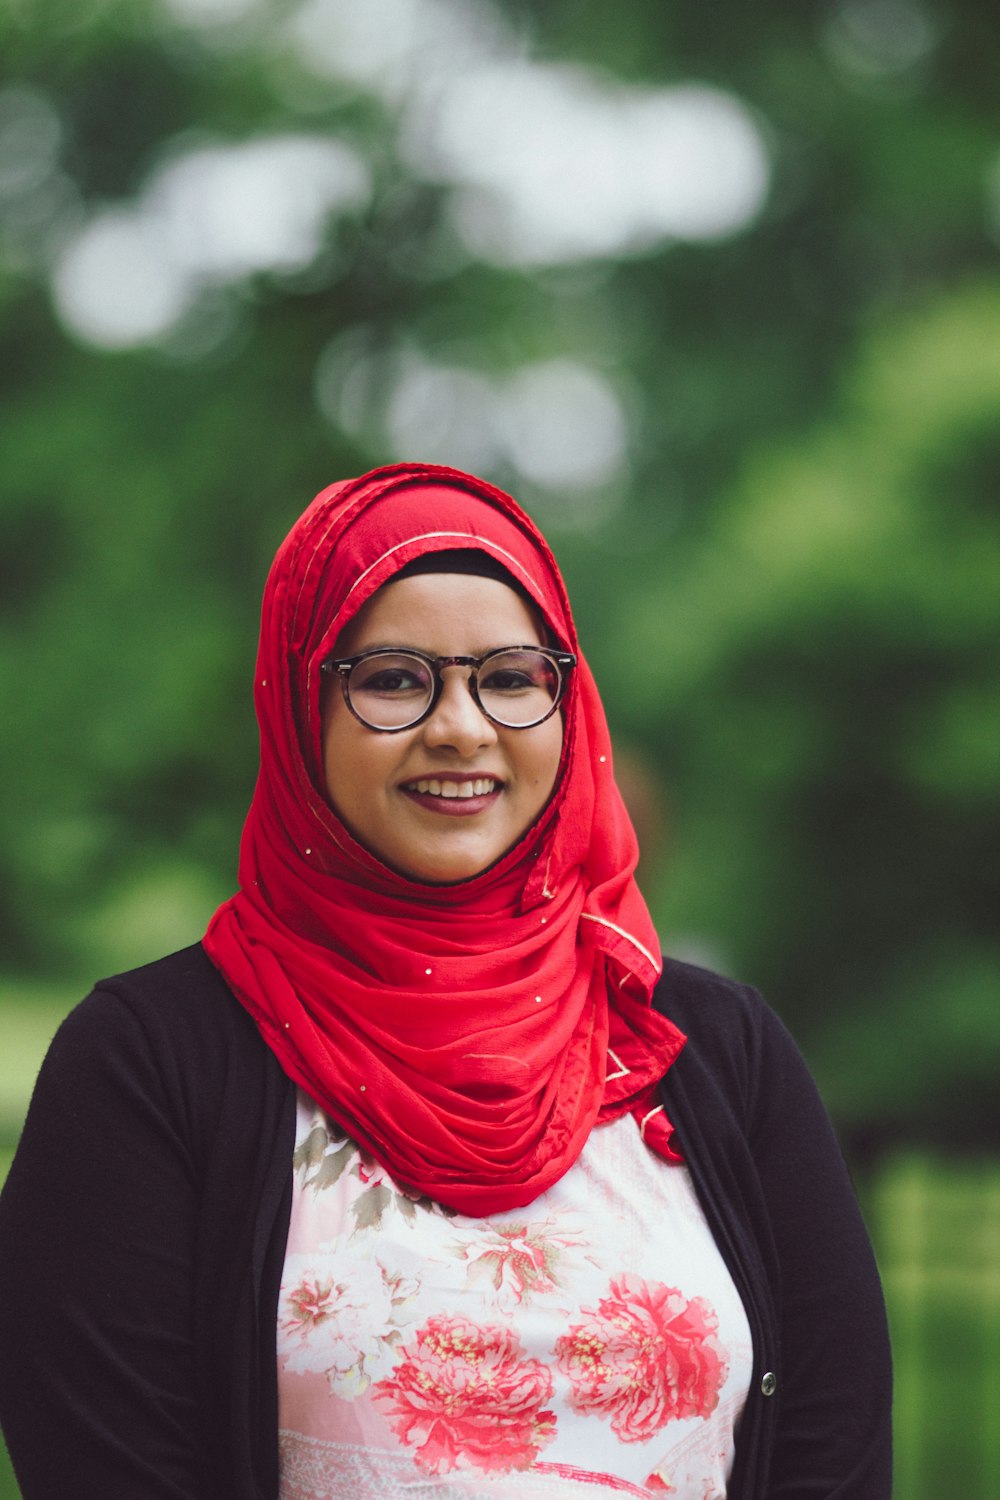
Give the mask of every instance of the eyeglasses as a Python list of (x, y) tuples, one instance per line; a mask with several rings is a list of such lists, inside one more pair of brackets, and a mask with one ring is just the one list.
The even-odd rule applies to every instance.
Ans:
[(418, 651), (379, 647), (348, 658), (327, 658), (320, 669), (339, 676), (348, 708), (365, 727), (384, 732), (398, 732), (415, 726), (432, 714), (443, 689), (442, 671), (448, 667), (468, 668), (468, 689), (479, 710), (496, 726), (523, 730), (543, 723), (556, 710), (577, 659), (574, 654), (530, 645), (495, 648), (481, 657), (461, 656), (434, 657)]

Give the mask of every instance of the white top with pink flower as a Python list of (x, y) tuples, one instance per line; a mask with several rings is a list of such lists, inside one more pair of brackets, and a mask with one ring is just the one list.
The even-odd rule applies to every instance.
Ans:
[(631, 1115), (594, 1130), (576, 1166), (529, 1207), (478, 1220), (408, 1196), (306, 1096), (300, 1093), (292, 1214), (278, 1319), (281, 1500), (388, 1500), (444, 1494), (468, 1500), (582, 1500), (587, 1497), (675, 1495), (681, 1500), (723, 1500), (732, 1463), (734, 1432), (748, 1390), (752, 1355), (746, 1314), (705, 1221), (686, 1168), (664, 1162), (645, 1147)]

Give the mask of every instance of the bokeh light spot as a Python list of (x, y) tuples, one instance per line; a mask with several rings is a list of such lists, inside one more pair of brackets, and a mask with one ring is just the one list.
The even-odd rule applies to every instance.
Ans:
[(847, 71), (868, 78), (891, 77), (905, 73), (921, 63), (937, 44), (941, 34), (941, 25), (918, 0), (842, 0), (832, 13), (826, 27), (826, 42), (831, 55)]
[(205, 286), (226, 286), (258, 272), (289, 272), (307, 268), (323, 250), (329, 216), (364, 205), (370, 190), (368, 171), (358, 155), (340, 142), (323, 137), (287, 135), (224, 146), (200, 146), (180, 154), (154, 173), (135, 206), (102, 211), (72, 237), (56, 267), (53, 289), (58, 312), (67, 328), (88, 342), (107, 348), (124, 348), (158, 339), (182, 317)]
[(154, 339), (168, 330), (187, 308), (189, 299), (188, 280), (171, 261), (152, 228), (140, 215), (130, 211), (111, 211), (98, 215), (77, 235), (56, 266), (52, 284), (56, 310), (67, 329), (93, 345), (107, 349), (121, 349)]
[(355, 0), (307, 0), (291, 22), (290, 35), (304, 66), (315, 74), (351, 82), (391, 102), (436, 85), (439, 80), (460, 75), (464, 68), (488, 55), (506, 34), (506, 25), (490, 0)]
[(567, 357), (531, 363), (501, 375), (456, 364), (437, 363), (415, 349), (377, 343), (368, 328), (361, 326), (347, 330), (329, 344), (317, 364), (314, 389), (318, 408), (333, 425), (389, 451), (397, 458), (440, 462), (485, 473), (514, 472), (536, 488), (554, 494), (593, 494), (618, 477), (627, 462), (630, 433), (623, 405), (608, 379), (593, 367)]
[(56, 168), (62, 137), (61, 123), (54, 107), (40, 92), (24, 84), (12, 84), (0, 90), (0, 197), (7, 198), (36, 188), (46, 180)]
[(628, 441), (628, 429), (622, 407), (607, 381), (594, 370), (567, 359), (554, 359), (529, 366), (516, 373), (503, 387), (497, 415), (508, 458), (529, 480), (547, 489), (596, 488), (610, 480), (623, 465)]
[(403, 148), (418, 173), (454, 186), (456, 222), (471, 251), (487, 260), (510, 265), (550, 264), (638, 251), (671, 240), (713, 240), (745, 229), (761, 210), (769, 188), (770, 164), (763, 138), (749, 110), (736, 97), (716, 88), (693, 84), (657, 90), (631, 88), (577, 67), (540, 65), (518, 60), (479, 67), (413, 105), (408, 113)]
[(404, 364), (388, 404), (385, 429), (396, 456), (404, 459), (416, 453), (424, 460), (441, 462), (473, 471), (489, 469), (497, 459), (494, 426), (495, 396), (489, 379), (481, 373), (461, 368), (436, 367), (413, 355)]
[(150, 183), (145, 196), (146, 212), (162, 225), (177, 262), (197, 274), (229, 281), (257, 271), (302, 269), (319, 253), (328, 216), (336, 210), (350, 210), (364, 203), (369, 193), (368, 172), (357, 154), (334, 139), (286, 135), (230, 146), (215, 146), (190, 151), (162, 168)]

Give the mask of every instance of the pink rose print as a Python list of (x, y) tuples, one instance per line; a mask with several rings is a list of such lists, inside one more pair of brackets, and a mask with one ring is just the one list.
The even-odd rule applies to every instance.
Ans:
[(524, 1225), (509, 1224), (493, 1227), (491, 1240), (478, 1246), (471, 1246), (465, 1251), (469, 1264), (469, 1281), (486, 1279), (492, 1284), (505, 1311), (511, 1311), (533, 1293), (550, 1293), (557, 1287), (550, 1270), (551, 1249), (542, 1238), (529, 1236)]
[(372, 1400), (388, 1417), (399, 1439), (415, 1448), (415, 1463), (425, 1473), (439, 1475), (457, 1469), (474, 1469), (486, 1473), (504, 1473), (529, 1468), (540, 1450), (555, 1437), (555, 1413), (540, 1409), (551, 1396), (553, 1379), (541, 1363), (527, 1358), (514, 1332), (495, 1326), (480, 1327), (463, 1318), (437, 1314), (416, 1333), (415, 1342), (398, 1350), (400, 1359), (391, 1376), (372, 1388)]
[(576, 1411), (610, 1417), (612, 1430), (622, 1442), (647, 1441), (670, 1420), (709, 1415), (715, 1408), (728, 1371), (728, 1355), (718, 1342), (716, 1314), (702, 1298), (685, 1299), (680, 1291), (626, 1273), (611, 1282), (610, 1295), (600, 1301), (596, 1310), (583, 1308), (587, 1321), (573, 1325), (554, 1347), (559, 1369), (572, 1383), (571, 1401)]
[(389, 1275), (371, 1255), (344, 1249), (337, 1260), (340, 1277), (333, 1273), (330, 1254), (288, 1254), (279, 1302), (277, 1347), (285, 1368), (291, 1374), (324, 1372), (333, 1393), (352, 1401), (392, 1366), (394, 1346), (403, 1337), (399, 1325), (407, 1317), (407, 1305), (417, 1291), (416, 1284), (397, 1275)]
[(482, 1225), (479, 1235), (469, 1238), (467, 1230), (458, 1252), (467, 1264), (467, 1282), (469, 1286), (490, 1285), (497, 1310), (507, 1317), (513, 1317), (520, 1307), (536, 1297), (558, 1294), (566, 1279), (585, 1262), (596, 1265), (596, 1260), (587, 1252), (588, 1242), (582, 1231), (564, 1222), (548, 1219), (535, 1225), (513, 1222)]

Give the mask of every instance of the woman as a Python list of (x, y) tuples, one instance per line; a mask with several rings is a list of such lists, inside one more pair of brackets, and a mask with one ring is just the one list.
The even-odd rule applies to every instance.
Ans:
[(832, 1132), (801, 1059), (754, 992), (677, 961), (660, 961), (653, 924), (633, 879), (636, 840), (613, 780), (610, 743), (597, 691), (578, 649), (563, 582), (543, 538), (511, 499), (484, 482), (448, 469), (402, 464), (323, 491), (282, 544), (266, 586), (256, 684), (262, 764), (241, 847), (240, 892), (214, 915), (203, 944), (101, 985), (65, 1022), (44, 1065), (1, 1208), (2, 1415), (25, 1499), (69, 1495), (171, 1500), (267, 1497), (673, 1495), (741, 1499), (889, 1500), (889, 1368), (884, 1312), (872, 1256)]

